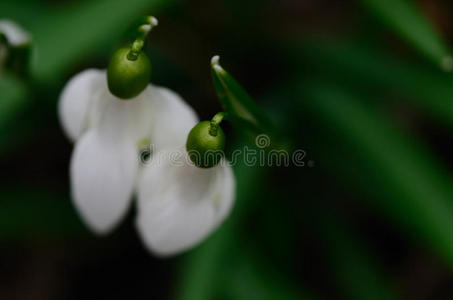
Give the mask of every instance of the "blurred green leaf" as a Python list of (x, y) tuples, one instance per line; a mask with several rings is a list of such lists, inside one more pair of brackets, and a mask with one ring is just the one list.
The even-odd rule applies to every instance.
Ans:
[(52, 193), (43, 189), (28, 187), (27, 189), (21, 188), (2, 187), (0, 195), (0, 239), (17, 240), (30, 239), (34, 239), (42, 237), (49, 238), (59, 238), (79, 236), (88, 233), (77, 217), (68, 199), (56, 193)]
[[(27, 92), (26, 86), (17, 78), (9, 75), (5, 73), (0, 73), (0, 92), (1, 90), (0, 99), (0, 132), (7, 130), (7, 126), (30, 101), (29, 96)], [(0, 145), (2, 142), (0, 139)]]
[[(398, 93), (410, 96), (409, 100), (422, 110), (439, 119), (451, 129), (453, 129), (453, 78), (448, 74), (431, 70), (418, 66), (402, 62), (377, 50), (355, 45), (338, 43), (334, 44), (317, 41), (304, 42), (302, 52), (305, 60), (297, 59), (303, 64), (306, 60), (323, 72), (324, 76), (329, 75), (343, 84), (345, 80), (349, 80), (350, 85), (356, 87), (373, 87), (376, 93)], [(300, 56), (301, 51), (295, 51), (294, 55)]]
[(306, 291), (301, 291), (300, 284), (297, 288), (286, 280), (284, 275), (276, 272), (274, 267), (267, 263), (261, 257), (258, 259), (260, 251), (256, 249), (254, 251), (243, 249), (235, 265), (231, 267), (231, 275), (229, 276), (231, 284), (225, 290), (230, 299), (239, 300), (247, 300), (251, 299), (270, 300), (318, 299)]
[(0, 10), (2, 13), (2, 17), (13, 21), (19, 24), (27, 31), (33, 30), (33, 24), (40, 19), (45, 19), (46, 15), (49, 10), (51, 3), (38, 0), (17, 0), (13, 1), (0, 1)]
[(371, 255), (368, 249), (365, 249), (356, 239), (353, 235), (348, 232), (345, 226), (330, 216), (323, 218), (323, 224), (326, 241), (326, 250), (330, 258), (330, 261), (333, 266), (334, 273), (340, 288), (343, 292), (346, 299), (369, 300), (373, 300), (398, 299), (387, 282), (377, 261)]
[(199, 247), (187, 255), (184, 261), (178, 288), (173, 299), (182, 300), (205, 300), (212, 299), (218, 290), (222, 288), (223, 281), (227, 279), (225, 270), (228, 266), (228, 258), (230, 257), (227, 250), (230, 249), (229, 245), (234, 238), (230, 229), (227, 222), (216, 232), (211, 236)]
[(304, 100), (298, 102), (301, 114), (312, 122), (320, 132), (316, 132), (312, 142), (322, 156), (322, 164), (334, 171), (341, 179), (353, 184), (355, 191), (359, 188), (373, 197), (361, 197), (379, 208), (404, 228), (412, 236), (428, 243), (439, 252), (448, 263), (453, 267), (453, 187), (451, 177), (435, 156), (421, 145), (394, 126), (384, 117), (351, 94), (334, 85), (313, 83), (304, 83), (305, 93), (300, 94)]
[(161, 9), (177, 0), (99, 0), (97, 1), (84, 1), (61, 7), (49, 14), (44, 20), (40, 20), (32, 30), (34, 40), (37, 50), (37, 55), (33, 70), (34, 77), (41, 81), (47, 81), (58, 77), (69, 67), (101, 50), (103, 54), (106, 49), (112, 48), (133, 21), (143, 15), (156, 14)]
[(448, 48), (434, 29), (432, 25), (423, 14), (414, 1), (404, 0), (361, 0), (364, 6), (380, 18), (382, 22), (411, 44), (415, 49), (439, 66), (446, 70), (451, 71), (453, 67), (453, 61)]
[(20, 46), (14, 47), (10, 47), (8, 51), (8, 55), (6, 65), (6, 69), (12, 73), (23, 78), (28, 78), (29, 74), (30, 63), (32, 54), (32, 48), (31, 44), (25, 44)]

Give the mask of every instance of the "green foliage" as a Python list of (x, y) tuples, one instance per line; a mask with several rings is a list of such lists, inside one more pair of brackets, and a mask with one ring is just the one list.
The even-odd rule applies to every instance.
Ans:
[[(453, 80), (451, 76), (442, 72), (429, 69), (425, 67), (403, 62), (390, 55), (364, 45), (356, 45), (349, 43), (340, 43), (334, 44), (316, 40), (318, 41), (303, 42), (301, 47), (304, 60), (309, 60), (317, 70), (336, 79), (340, 79), (342, 83), (355, 88), (362, 89), (367, 86), (375, 94), (384, 94), (383, 99), (392, 99), (388, 94), (407, 96), (407, 101), (412, 101), (414, 106), (429, 114), (436, 120), (440, 121), (453, 130), (453, 103), (450, 98), (453, 93)], [(297, 54), (292, 55), (300, 55), (300, 48), (297, 48)]]
[(43, 82), (54, 80), (61, 76), (67, 68), (99, 52), (104, 53), (106, 48), (111, 48), (117, 41), (120, 33), (125, 32), (134, 19), (138, 18), (148, 11), (156, 12), (164, 6), (169, 4), (173, 1), (155, 0), (101, 0), (99, 1), (83, 1), (79, 3), (59, 8), (49, 12), (45, 20), (41, 20), (36, 26), (30, 29), (33, 35), (35, 47), (40, 54), (39, 59), (35, 60), (33, 71), (35, 78)]
[(426, 18), (417, 6), (415, 2), (410, 0), (361, 0), (362, 3), (386, 25), (393, 30), (404, 39), (411, 43), (414, 48), (429, 59), (438, 66), (450, 72), (453, 67), (451, 59), (451, 54), (446, 44), (439, 36), (431, 24)]
[[(399, 130), (382, 114), (362, 102), (360, 98), (332, 84), (320, 84), (312, 83), (303, 95), (304, 101), (299, 102), (300, 111), (312, 115), (312, 120), (320, 130), (323, 144), (316, 144), (327, 166), (343, 179), (352, 180), (355, 186), (368, 193), (372, 197), (362, 197), (399, 224), (414, 238), (429, 242), (444, 258), (449, 264), (453, 266), (453, 204), (451, 200), (453, 193), (453, 186), (446, 170), (428, 149), (407, 134)], [(327, 151), (335, 147), (336, 151)]]
[(364, 247), (360, 243), (353, 235), (349, 233), (347, 228), (337, 220), (335, 216), (330, 215), (323, 218), (323, 223), (321, 226), (324, 230), (326, 249), (335, 273), (340, 290), (342, 290), (346, 299), (369, 300), (393, 300), (397, 298), (387, 282), (379, 265), (375, 258), (371, 256), (370, 251)]
[(4, 185), (1, 189), (0, 216), (0, 238), (4, 241), (38, 240), (44, 236), (57, 240), (74, 238), (87, 236), (87, 231), (73, 211), (72, 207), (68, 200), (67, 195), (63, 196), (57, 193), (48, 191), (41, 188), (29, 187), (26, 189), (6, 187)]
[(0, 128), (4, 128), (9, 122), (11, 122), (21, 109), (29, 103), (29, 96), (23, 83), (15, 77), (11, 76), (7, 74), (0, 74), (0, 89), (2, 93), (1, 95), (0, 108)]

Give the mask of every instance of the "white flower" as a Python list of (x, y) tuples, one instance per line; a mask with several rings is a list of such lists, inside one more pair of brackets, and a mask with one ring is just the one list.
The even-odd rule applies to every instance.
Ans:
[[(70, 165), (70, 172), (72, 199), (83, 220), (95, 233), (102, 234), (110, 232), (123, 218), (129, 207), (134, 193), (136, 193), (138, 213), (136, 224), (139, 233), (146, 246), (157, 255), (171, 255), (192, 247), (202, 240), (219, 225), (229, 213), (235, 199), (235, 180), (230, 166), (222, 163), (210, 169), (201, 169), (189, 164), (185, 154), (176, 156), (176, 160), (170, 160), (172, 153), (185, 153), (185, 145), (188, 133), (198, 120), (193, 110), (176, 94), (168, 89), (150, 85), (137, 97), (129, 100), (119, 100), (108, 91), (105, 71), (90, 69), (77, 75), (69, 81), (62, 93), (59, 104), (59, 115), (64, 129), (70, 139), (76, 142)], [(153, 154), (149, 164), (140, 164), (139, 154), (144, 141), (150, 141)]]
[(25, 31), (18, 25), (12, 21), (5, 19), (0, 19), (0, 33), (4, 34), (9, 44), (15, 47), (20, 46), (26, 44), (30, 41), (30, 37), (28, 33)]

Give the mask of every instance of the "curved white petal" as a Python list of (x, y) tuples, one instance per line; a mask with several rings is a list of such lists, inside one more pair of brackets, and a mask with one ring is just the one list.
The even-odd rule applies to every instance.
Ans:
[(70, 171), (71, 179), (72, 196), (74, 203), (86, 224), (97, 233), (105, 233), (111, 230), (122, 218), (126, 212), (131, 200), (138, 170), (138, 158), (135, 137), (131, 134), (129, 125), (132, 120), (131, 109), (135, 104), (113, 98), (106, 98), (107, 103), (99, 125), (90, 130), (80, 138), (76, 145), (72, 158)]
[(138, 216), (136, 222), (139, 232), (146, 246), (153, 252), (159, 255), (171, 255), (188, 249), (196, 245), (218, 226), (230, 212), (235, 196), (235, 180), (230, 166), (226, 165), (225, 161), (221, 161), (218, 166), (210, 169), (201, 169), (187, 163), (187, 154), (173, 155), (172, 160), (167, 152), (160, 152), (154, 155), (150, 165), (145, 167), (138, 185)]
[(74, 76), (65, 86), (59, 100), (58, 109), (59, 117), (65, 132), (69, 138), (73, 141), (77, 140), (87, 128), (89, 121), (89, 111), (91, 106), (94, 106), (94, 101), (96, 93), (103, 88), (106, 78), (105, 71), (93, 69), (88, 69)]
[(166, 149), (171, 149), (185, 146), (187, 136), (190, 131), (197, 123), (198, 119), (193, 109), (176, 93), (166, 88), (149, 85), (147, 89), (142, 93), (143, 97), (150, 98), (152, 103), (152, 113), (151, 118), (153, 123), (150, 136), (153, 150), (158, 151)]
[(6, 37), (8, 41), (8, 43), (12, 45), (13, 46), (19, 46), (27, 43), (30, 41), (30, 37), (28, 33), (19, 26), (19, 25), (12, 21), (5, 19), (1, 19), (0, 22), (0, 33), (3, 33)]

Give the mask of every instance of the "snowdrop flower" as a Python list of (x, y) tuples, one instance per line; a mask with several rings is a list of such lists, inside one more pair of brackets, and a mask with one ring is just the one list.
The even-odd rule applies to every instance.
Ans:
[[(137, 196), (138, 214), (136, 224), (140, 235), (148, 248), (157, 254), (168, 255), (182, 251), (195, 245), (208, 235), (228, 214), (233, 204), (235, 195), (235, 182), (231, 167), (221, 161), (216, 167), (205, 169), (196, 167), (188, 160), (184, 149), (188, 134), (198, 121), (195, 113), (177, 94), (166, 88), (150, 85), (137, 97), (124, 101), (111, 94), (107, 86), (106, 71), (90, 69), (78, 74), (68, 82), (61, 95), (59, 103), (59, 116), (66, 135), (76, 143), (70, 165), (70, 177), (73, 202), (83, 220), (95, 233), (102, 234), (110, 232), (122, 219), (130, 206), (133, 194)], [(149, 164), (140, 164), (140, 152), (144, 142), (151, 145), (153, 152)]]
[[(78, 74), (67, 83), (60, 97), (58, 110), (63, 129), (75, 145), (70, 164), (70, 175), (72, 200), (82, 219), (95, 233), (104, 234), (111, 232), (124, 217), (135, 194), (137, 209), (136, 226), (140, 236), (147, 248), (158, 255), (171, 255), (195, 246), (214, 230), (230, 212), (235, 198), (235, 180), (230, 166), (223, 159), (213, 168), (200, 168), (191, 163), (185, 148), (188, 134), (198, 121), (195, 111), (174, 92), (166, 88), (147, 84), (143, 91), (132, 97), (122, 97), (129, 93), (126, 85), (119, 89), (120, 96), (115, 96), (111, 91), (112, 80), (106, 71), (90, 69)], [(140, 154), (145, 145), (152, 149), (151, 158), (147, 163), (141, 163)], [(120, 48), (111, 61), (124, 59), (124, 54)], [(118, 69), (109, 65), (109, 71)], [(120, 52), (120, 58), (115, 57)]]

